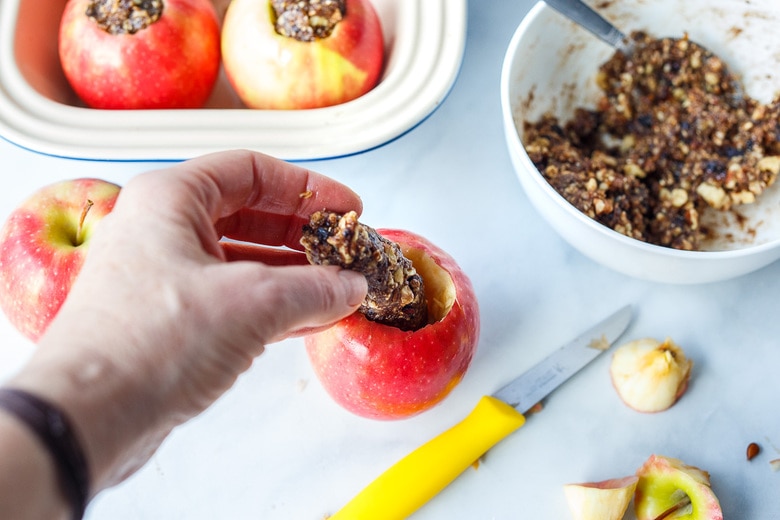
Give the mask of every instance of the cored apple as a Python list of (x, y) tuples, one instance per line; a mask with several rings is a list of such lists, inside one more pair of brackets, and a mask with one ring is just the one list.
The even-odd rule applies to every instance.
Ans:
[(369, 320), (357, 311), (326, 330), (307, 336), (305, 342), (308, 354), (317, 377), (334, 400), (349, 411), (364, 417), (376, 419), (398, 419), (413, 416), (439, 403), (459, 383), (469, 367), (477, 345), (480, 326), (478, 303), (470, 280), (451, 256), (425, 238), (407, 231), (379, 229), (378, 234), (397, 243), (423, 279), (428, 307), (428, 324), (418, 330), (406, 331)]
[(63, 181), (47, 186), (34, 193), (20, 206), (11, 213), (0, 232), (0, 305), (11, 323), (22, 333), (35, 342), (58, 312), (81, 268), (89, 246), (90, 239), (100, 221), (113, 209), (120, 187), (107, 181), (83, 178)]
[(62, 16), (59, 35), (59, 56), (66, 77), (77, 95), (90, 107), (104, 109), (138, 109), (197, 108), (204, 105), (214, 87), (220, 67), (220, 32), (217, 14), (210, 0), (138, 0), (119, 2), (112, 0), (69, 0)]
[(364, 95), (377, 84), (384, 63), (384, 43), (380, 20), (370, 0), (330, 0), (319, 2), (293, 2), (281, 0), (233, 0), (227, 10), (222, 26), (222, 56), (226, 75), (241, 100), (250, 108), (265, 109), (310, 109), (340, 104)]

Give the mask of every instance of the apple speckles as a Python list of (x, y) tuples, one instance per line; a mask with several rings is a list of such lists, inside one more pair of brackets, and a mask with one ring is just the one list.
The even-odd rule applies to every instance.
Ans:
[[(85, 199), (95, 200), (91, 218), (95, 223), (111, 211), (121, 188), (113, 183), (96, 179), (74, 179), (59, 182), (42, 188), (33, 194), (8, 216), (0, 234), (0, 305), (11, 323), (23, 334), (33, 341), (37, 340), (57, 313), (81, 268), (87, 247), (62, 247), (57, 237), (62, 236), (79, 227), (80, 210), (71, 212), (71, 208), (83, 208)], [(94, 230), (91, 226), (82, 230), (87, 238)]]

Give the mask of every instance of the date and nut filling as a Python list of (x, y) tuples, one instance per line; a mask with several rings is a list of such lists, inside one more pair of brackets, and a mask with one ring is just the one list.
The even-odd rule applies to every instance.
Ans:
[(163, 0), (94, 0), (88, 4), (85, 15), (97, 23), (100, 28), (112, 34), (133, 34), (149, 26), (158, 20), (162, 14), (164, 6)]
[(404, 256), (399, 245), (381, 236), (374, 229), (359, 222), (355, 211), (344, 214), (322, 211), (311, 215), (309, 223), (303, 227), (303, 236), (301, 240), (310, 263), (317, 265), (335, 265), (362, 273), (368, 281), (368, 292), (366, 298), (359, 309), (368, 319), (405, 330), (418, 330), (427, 324), (427, 307), (422, 279), (413, 266), (411, 261)]
[(271, 0), (271, 4), (275, 17), (275, 29), (278, 34), (296, 39), (300, 41), (309, 42), (330, 36), (336, 26), (346, 16), (346, 0)]
[(780, 97), (769, 104), (762, 104), (746, 96), (721, 59), (687, 39), (655, 39), (642, 32), (632, 33), (634, 49), (630, 56), (617, 51), (599, 70), (596, 81), (603, 92), (595, 110), (578, 108), (572, 119), (563, 124), (550, 115), (534, 123), (524, 122), (526, 150), (547, 181), (573, 205), (588, 216), (625, 235), (654, 244), (685, 250), (698, 250), (709, 233), (699, 222), (701, 213), (709, 208), (727, 211), (739, 205), (752, 203), (776, 179), (780, 169)]

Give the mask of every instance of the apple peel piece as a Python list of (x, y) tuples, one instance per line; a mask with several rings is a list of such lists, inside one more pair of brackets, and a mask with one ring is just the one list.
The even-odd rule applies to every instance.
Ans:
[(662, 342), (651, 338), (644, 338), (627, 343), (617, 348), (613, 354), (610, 369), (610, 375), (613, 385), (622, 401), (631, 408), (641, 412), (650, 413), (663, 411), (672, 406), (686, 391), (690, 377), (693, 362), (686, 357), (682, 349), (669, 338)]
[(686, 519), (705, 520), (722, 520), (723, 516), (719, 501), (711, 487), (709, 474), (699, 468), (685, 464), (679, 459), (657, 455), (651, 455), (637, 472), (639, 478), (634, 497), (635, 514), (638, 520)]
[(639, 478), (638, 476), (628, 476), (626, 477), (601, 481), (575, 484), (565, 484), (564, 489), (566, 500), (574, 520), (620, 520), (624, 515), (634, 494)]

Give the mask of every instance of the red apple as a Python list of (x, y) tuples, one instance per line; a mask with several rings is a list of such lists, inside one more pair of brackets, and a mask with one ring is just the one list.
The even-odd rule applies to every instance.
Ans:
[[(220, 64), (220, 29), (216, 12), (210, 0), (150, 0), (119, 2), (111, 0), (69, 0), (62, 16), (59, 35), (59, 56), (65, 75), (78, 96), (90, 107), (105, 109), (197, 108), (204, 105), (216, 82)], [(125, 19), (123, 23), (98, 23), (99, 13), (112, 9), (109, 21)], [(141, 21), (150, 23), (141, 29)]]
[(0, 232), (0, 306), (17, 329), (33, 341), (37, 341), (59, 310), (80, 270), (87, 252), (90, 238), (100, 220), (112, 210), (121, 188), (117, 185), (97, 179), (77, 179), (62, 181), (45, 187), (36, 192), (11, 213)]
[(278, 33), (275, 27), (278, 18), (269, 0), (233, 0), (226, 13), (222, 30), (222, 56), (226, 74), (237, 94), (248, 107), (262, 109), (310, 109), (340, 104), (363, 95), (376, 85), (383, 66), (384, 56), (384, 45), (380, 21), (369, 0), (344, 0), (345, 10), (329, 36), (309, 36), (312, 41), (303, 41)]
[(470, 364), (477, 346), (480, 324), (478, 304), (471, 282), (452, 257), (426, 239), (410, 232), (399, 230), (376, 230), (383, 236), (399, 244), (405, 256), (410, 259), (424, 282), (429, 311), (429, 324), (415, 331), (405, 331), (369, 320), (357, 311), (328, 329), (306, 337), (305, 342), (308, 354), (317, 377), (336, 402), (357, 415), (377, 419), (400, 419), (420, 413), (441, 401), (461, 380)]

